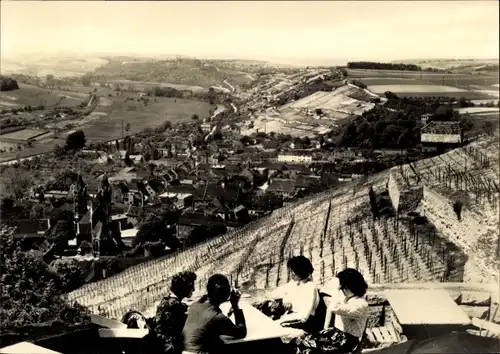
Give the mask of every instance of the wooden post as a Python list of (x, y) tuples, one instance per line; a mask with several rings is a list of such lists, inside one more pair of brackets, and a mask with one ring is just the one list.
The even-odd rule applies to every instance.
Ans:
[(321, 284), (324, 285), (324, 275), (325, 269), (324, 262), (322, 259), (321, 264)]

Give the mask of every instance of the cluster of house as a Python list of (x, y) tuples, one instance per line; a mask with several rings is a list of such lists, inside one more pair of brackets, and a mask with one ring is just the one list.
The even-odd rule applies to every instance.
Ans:
[[(106, 176), (111, 186), (111, 214), (112, 229), (119, 233), (124, 244), (131, 244), (137, 233), (141, 218), (164, 204), (174, 205), (182, 213), (177, 222), (177, 236), (182, 241), (188, 238), (193, 230), (210, 226), (219, 223), (228, 228), (236, 228), (282, 205), (305, 191), (316, 188), (323, 183), (328, 183), (312, 166), (315, 156), (312, 151), (300, 150), (283, 152), (257, 150), (249, 146), (242, 153), (227, 156), (222, 162), (217, 154), (204, 159), (197, 155), (182, 154), (172, 157), (148, 161), (156, 166), (154, 172), (137, 165), (123, 168), (113, 176)], [(80, 240), (90, 240), (99, 235), (103, 226), (93, 218), (94, 206), (90, 205), (86, 214), (79, 216), (76, 225), (77, 238), (69, 244), (76, 247)], [(15, 232), (18, 237), (29, 235), (40, 238), (51, 228), (48, 220), (36, 220), (29, 223), (20, 222)], [(102, 176), (97, 178), (83, 177), (91, 201), (96, 197)], [(57, 200), (68, 200), (71, 192), (50, 190), (43, 193), (46, 199)], [(121, 153), (115, 157), (122, 159)]]

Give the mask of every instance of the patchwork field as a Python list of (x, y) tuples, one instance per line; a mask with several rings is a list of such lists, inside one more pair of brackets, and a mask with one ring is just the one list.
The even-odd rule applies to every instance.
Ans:
[(383, 85), (371, 85), (367, 88), (374, 93), (381, 94), (387, 91), (391, 91), (397, 93), (415, 92), (420, 93), (438, 92), (451, 93), (460, 93), (465, 91), (455, 87), (448, 86), (432, 85), (423, 85), (419, 84), (415, 85), (401, 84), (385, 84)]
[[(492, 92), (487, 91), (494, 91), (494, 85), (498, 85), (499, 81), (499, 77), (498, 73), (479, 74), (449, 73), (417, 72), (403, 71), (381, 70), (348, 69), (348, 77), (357, 78), (364, 82), (369, 86), (380, 85), (432, 85), (448, 86), (460, 88), (467, 92), (464, 97), (471, 99), (487, 98), (492, 96)], [(428, 92), (430, 95), (438, 94), (444, 90), (437, 88)], [(410, 93), (416, 92), (414, 96), (422, 95), (420, 90), (409, 91)], [(401, 92), (403, 95), (407, 92)]]
[(425, 85), (429, 82), (415, 78), (407, 77), (409, 78), (391, 77), (363, 77), (358, 79), (368, 86), (381, 85)]
[(83, 127), (84, 132), (89, 140), (110, 140), (120, 138), (122, 131), (122, 121), (126, 123), (130, 123), (130, 134), (137, 133), (147, 128), (155, 128), (167, 120), (174, 122), (189, 121), (194, 113), (201, 117), (207, 116), (211, 107), (209, 103), (195, 100), (166, 98), (160, 97), (151, 100), (146, 106), (142, 102), (132, 101), (124, 102), (124, 98), (113, 98), (113, 99), (113, 105), (106, 107), (98, 107), (95, 113), (98, 113), (105, 108), (110, 110), (109, 115), (92, 121), (88, 126)]
[(44, 130), (32, 129), (25, 129), (17, 131), (1, 135), (0, 138), (3, 139), (26, 141), (33, 138), (37, 137), (43, 134), (47, 133), (48, 132)]
[[(376, 105), (368, 101), (379, 96), (351, 85), (344, 85), (332, 91), (319, 91), (312, 94), (301, 99), (284, 105), (279, 108), (260, 113), (253, 120), (253, 128), (246, 126), (242, 129), (241, 134), (248, 135), (258, 131), (264, 131), (285, 134), (289, 134), (294, 137), (307, 136), (311, 138), (319, 134), (323, 134), (331, 129), (331, 127), (339, 124), (355, 115), (359, 115), (368, 110), (372, 109)], [(314, 116), (316, 109), (321, 109), (323, 113), (321, 120)]]
[(318, 109), (336, 111), (346, 114), (353, 114), (357, 115), (373, 108), (375, 104), (368, 102), (372, 97), (361, 90), (346, 85), (329, 92), (324, 91), (320, 91), (296, 101), (282, 107), (282, 109), (290, 108), (295, 109), (301, 109), (305, 108), (312, 109)]
[(472, 114), (495, 113), (499, 114), (499, 108), (493, 107), (465, 107), (467, 108), (462, 108), (456, 109), (459, 113), (463, 114), (467, 113)]
[(492, 97), (489, 92), (481, 91), (470, 91), (456, 87), (439, 85), (411, 84), (382, 84), (378, 85), (369, 85), (367, 89), (377, 94), (382, 94), (387, 91), (390, 91), (400, 96), (436, 96), (457, 97), (455, 98), (463, 97), (467, 99), (484, 99), (488, 97)]
[[(208, 102), (186, 99), (179, 99), (160, 97), (150, 98), (147, 105), (137, 100), (137, 94), (129, 94), (136, 99), (125, 101), (129, 95), (113, 97), (100, 96), (98, 105), (92, 113), (78, 120), (68, 119), (51, 123), (46, 126), (52, 128), (69, 129), (68, 124), (80, 127), (84, 132), (88, 141), (106, 141), (121, 138), (122, 134), (122, 123), (130, 123), (130, 130), (126, 133), (133, 134), (138, 133), (147, 128), (156, 128), (167, 120), (172, 122), (189, 121), (194, 113), (201, 117), (208, 116), (209, 112), (212, 107)], [(65, 144), (65, 134), (60, 132), (59, 137), (44, 135), (42, 139), (37, 138), (37, 143), (31, 147), (26, 147), (21, 151), (8, 151), (2, 154), (0, 161), (6, 161), (10, 159), (27, 157), (36, 154), (45, 153), (53, 150), (55, 144)], [(63, 95), (87, 97), (87, 93), (69, 92), (62, 91)], [(7, 141), (4, 136), (5, 145), (2, 149), (9, 150), (12, 144)], [(11, 134), (27, 134), (20, 131)]]

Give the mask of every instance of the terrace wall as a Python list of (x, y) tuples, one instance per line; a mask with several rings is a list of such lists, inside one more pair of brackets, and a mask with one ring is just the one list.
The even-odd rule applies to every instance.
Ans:
[(400, 192), (397, 180), (396, 181), (395, 172), (391, 171), (388, 182), (388, 191), (394, 210), (398, 210), (399, 203), (400, 197)]
[(470, 249), (471, 245), (463, 236), (477, 231), (472, 229), (477, 223), (473, 216), (465, 206), (463, 206), (461, 214), (461, 221), (458, 221), (457, 216), (453, 209), (454, 200), (450, 200), (432, 188), (425, 185), (422, 206), (422, 211), (424, 214), (449, 240), (458, 245), (466, 252)]
[(418, 206), (424, 195), (423, 186), (420, 185), (410, 186), (405, 183), (399, 175), (399, 171), (398, 168), (393, 168), (390, 174), (387, 186), (392, 205), (400, 216), (415, 210)]
[[(461, 216), (461, 220), (459, 221), (453, 209), (453, 205), (455, 201), (444, 196), (434, 189), (426, 186), (424, 189), (424, 196), (422, 204), (422, 212), (427, 218), (440, 232), (446, 239), (460, 247), (469, 258), (465, 266), (463, 277), (463, 282), (472, 281), (498, 281), (498, 260), (491, 260), (477, 256), (478, 239), (489, 232), (491, 232), (491, 228), (485, 221), (482, 216), (477, 215), (465, 205), (462, 207)], [(496, 248), (496, 243), (490, 246)]]

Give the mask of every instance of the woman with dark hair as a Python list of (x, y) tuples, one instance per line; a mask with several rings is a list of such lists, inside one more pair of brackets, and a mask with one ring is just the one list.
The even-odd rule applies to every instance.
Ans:
[(186, 321), (188, 306), (181, 301), (186, 298), (190, 298), (195, 288), (196, 274), (192, 272), (182, 272), (175, 275), (172, 279), (170, 288), (171, 292), (165, 297), (161, 301), (157, 308), (156, 314), (149, 322), (158, 347), (162, 347), (163, 353), (182, 353), (183, 345), (182, 330)]
[[(295, 343), (299, 349), (297, 353), (351, 353), (359, 347), (364, 333), (369, 315), (369, 308), (365, 296), (368, 286), (361, 273), (351, 267), (337, 273), (336, 284), (339, 292), (338, 296), (334, 296), (330, 305), (326, 322), (330, 327), (320, 332), (316, 335), (308, 336), (298, 339)], [(333, 323), (331, 323), (332, 315), (335, 315)], [(311, 347), (316, 349), (311, 351)]]
[[(190, 353), (217, 354), (223, 351), (223, 343), (220, 338), (221, 334), (236, 338), (244, 338), (247, 332), (245, 320), (243, 312), (239, 307), (240, 294), (231, 288), (229, 280), (224, 275), (216, 274), (209, 278), (207, 286), (207, 293), (201, 299), (190, 306), (183, 332), (184, 337), (185, 351)], [(226, 316), (222, 312), (218, 306), (229, 300), (231, 302), (232, 308), (235, 318), (235, 324)]]

